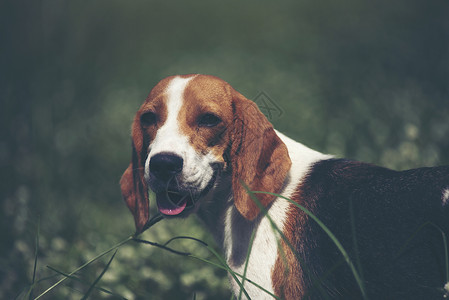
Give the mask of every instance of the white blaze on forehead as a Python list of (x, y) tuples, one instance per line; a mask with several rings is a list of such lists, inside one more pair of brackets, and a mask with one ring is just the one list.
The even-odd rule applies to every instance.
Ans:
[(166, 91), (167, 97), (166, 103), (167, 107), (167, 118), (166, 122), (164, 126), (178, 127), (177, 117), (182, 106), (184, 99), (183, 97), (185, 89), (190, 80), (193, 79), (194, 76), (186, 78), (176, 77), (172, 80), (168, 86)]
[(183, 97), (185, 88), (189, 82), (194, 76), (186, 78), (174, 77), (166, 88), (166, 98), (167, 118), (162, 127), (158, 129), (156, 137), (150, 146), (150, 157), (160, 152), (172, 152), (181, 154), (179, 151), (186, 145), (182, 143), (187, 142), (187, 137), (180, 133), (178, 121), (177, 119), (184, 100)]

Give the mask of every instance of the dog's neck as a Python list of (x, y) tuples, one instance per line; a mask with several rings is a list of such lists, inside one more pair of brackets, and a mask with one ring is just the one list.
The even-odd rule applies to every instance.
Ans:
[[(279, 234), (275, 232), (268, 218), (261, 214), (254, 220), (250, 221), (244, 218), (233, 204), (231, 176), (231, 171), (224, 171), (220, 175), (214, 187), (204, 199), (197, 213), (199, 217), (214, 236), (223, 250), (228, 264), (235, 272), (243, 274), (252, 233), (255, 232), (252, 250), (260, 252), (251, 255), (247, 271), (248, 278), (264, 286), (271, 286), (272, 282), (263, 282), (270, 278), (265, 272), (270, 272), (275, 263)], [(280, 194), (286, 197), (291, 197), (295, 192), (314, 163), (320, 160), (328, 159), (332, 157), (315, 151), (277, 132), (278, 135), (288, 148), (292, 165)], [(276, 198), (267, 208), (267, 212), (278, 229), (283, 230), (285, 220), (290, 203), (282, 198)], [(238, 291), (240, 287), (231, 279), (234, 291)], [(254, 289), (255, 296), (261, 291)], [(250, 290), (255, 287), (248, 286)]]
[(217, 178), (214, 186), (204, 198), (200, 200), (202, 202), (198, 209), (197, 214), (201, 221), (205, 224), (207, 229), (211, 232), (219, 245), (223, 246), (224, 223), (226, 210), (233, 206), (233, 202), (231, 184), (231, 173), (223, 170)]
[[(252, 231), (261, 222), (261, 216), (252, 221), (248, 221), (241, 215), (233, 204), (232, 183), (232, 170), (228, 169), (220, 172), (216, 183), (209, 193), (202, 199), (202, 203), (197, 213), (199, 217), (214, 236), (219, 244), (225, 248), (227, 247), (230, 241), (226, 240), (225, 231), (233, 230), (228, 227), (233, 227), (238, 228), (238, 232), (245, 236), (245, 229)], [(323, 154), (307, 147), (291, 139), (280, 132), (276, 131), (277, 134), (286, 145), (288, 149), (292, 165), (284, 184), (283, 189), (278, 193), (286, 197), (291, 197), (308, 172), (316, 161), (333, 158), (332, 156)], [(276, 217), (276, 211), (287, 209), (284, 204), (280, 205), (281, 199), (278, 198), (266, 209)]]

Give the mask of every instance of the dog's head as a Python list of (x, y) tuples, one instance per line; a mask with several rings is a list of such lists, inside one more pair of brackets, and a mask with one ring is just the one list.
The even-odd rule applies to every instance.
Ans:
[[(291, 164), (286, 147), (276, 134), (272, 126), (253, 102), (247, 99), (222, 80), (212, 76), (198, 75), (168, 77), (156, 85), (136, 114), (132, 127), (132, 160), (122, 177), (120, 183), (123, 196), (134, 217), (137, 232), (144, 230), (149, 217), (148, 187), (155, 193), (158, 209), (164, 216), (186, 216), (197, 209), (201, 202), (201, 198), (214, 188), (217, 177), (223, 172), (232, 172), (232, 193), (235, 206), (244, 217), (252, 221), (258, 214), (259, 210), (242, 185), (242, 181), (252, 190), (276, 193), (280, 190)], [(265, 207), (275, 198), (267, 194), (258, 194), (257, 198)]]

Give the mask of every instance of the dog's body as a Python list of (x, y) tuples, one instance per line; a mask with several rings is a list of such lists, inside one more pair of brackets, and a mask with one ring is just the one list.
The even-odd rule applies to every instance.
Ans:
[[(272, 299), (271, 293), (283, 299), (359, 299), (363, 294), (351, 270), (341, 253), (325, 231), (301, 209), (289, 202), (286, 197), (306, 208), (327, 226), (347, 251), (367, 295), (372, 299), (442, 299), (445, 294), (446, 275), (442, 234), (437, 227), (448, 233), (449, 167), (425, 168), (400, 172), (348, 160), (336, 159), (312, 150), (275, 131), (257, 107), (222, 80), (212, 76), (189, 75), (166, 78), (156, 86), (138, 112), (133, 123), (133, 160), (121, 179), (122, 193), (135, 218), (137, 232), (143, 231), (148, 220), (148, 187), (155, 193), (159, 211), (167, 217), (184, 217), (195, 211), (221, 244), (228, 264), (238, 275), (246, 273), (245, 290), (252, 299)], [(256, 193), (257, 201), (252, 199), (245, 186), (252, 191), (261, 191), (282, 195), (278, 197), (268, 194)], [(232, 279), (234, 293), (239, 294), (240, 286)], [(249, 263), (244, 262), (250, 249)], [(254, 231), (254, 241), (250, 243)]]

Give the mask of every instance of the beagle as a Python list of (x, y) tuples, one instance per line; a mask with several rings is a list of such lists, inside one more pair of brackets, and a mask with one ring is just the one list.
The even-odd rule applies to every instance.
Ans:
[[(247, 274), (244, 288), (251, 299), (273, 299), (273, 295), (280, 299), (444, 299), (449, 289), (443, 236), (448, 233), (449, 167), (422, 168), (400, 172), (350, 160), (335, 158), (310, 149), (275, 130), (253, 102), (247, 99), (218, 77), (203, 75), (184, 75), (165, 78), (155, 86), (135, 116), (132, 128), (132, 159), (120, 182), (123, 197), (134, 217), (137, 234), (145, 230), (149, 217), (149, 189), (154, 193), (159, 211), (167, 218), (185, 217), (195, 212), (221, 245), (228, 265), (238, 274)], [(346, 251), (360, 279), (358, 283), (341, 252), (323, 229), (312, 217), (286, 198), (306, 208), (332, 232)], [(239, 296), (240, 286), (231, 278), (232, 290)], [(246, 188), (252, 191), (263, 191), (279, 195), (256, 193), (257, 202)], [(251, 246), (250, 256), (246, 264), (246, 256)]]

